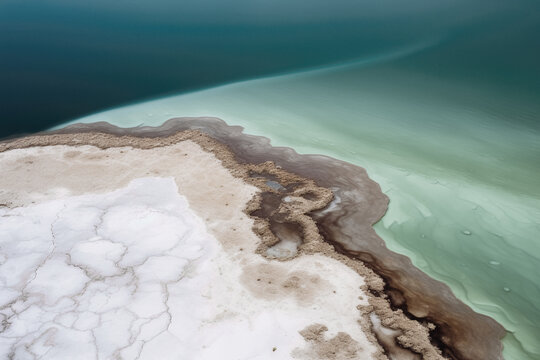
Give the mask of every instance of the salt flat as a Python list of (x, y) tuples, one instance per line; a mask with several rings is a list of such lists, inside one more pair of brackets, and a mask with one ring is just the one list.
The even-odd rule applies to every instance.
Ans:
[(376, 358), (382, 355), (364, 321), (369, 298), (361, 288), (365, 283), (363, 277), (342, 262), (322, 254), (301, 255), (286, 261), (270, 260), (256, 253), (260, 239), (252, 230), (253, 220), (243, 212), (248, 203), (259, 190), (231, 174), (212, 153), (188, 140), (173, 145), (143, 149), (120, 147), (101, 149), (90, 145), (72, 146), (61, 145), (10, 150), (0, 154), (0, 167), (5, 175), (0, 178), (0, 249), (0, 274), (2, 331), (0, 335), (0, 353), (18, 359), (34, 358), (55, 359), (91, 358), (258, 359), (283, 358), (316, 359)]

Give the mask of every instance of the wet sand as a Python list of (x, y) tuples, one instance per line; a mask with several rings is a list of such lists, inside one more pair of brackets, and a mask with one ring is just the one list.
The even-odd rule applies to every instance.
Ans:
[[(439, 349), (444, 357), (455, 359), (502, 359), (500, 338), (504, 335), (504, 329), (490, 318), (476, 313), (455, 298), (447, 286), (430, 278), (414, 267), (407, 257), (390, 252), (371, 227), (382, 217), (389, 202), (376, 183), (370, 180), (363, 169), (347, 163), (319, 155), (299, 155), (293, 149), (271, 147), (269, 139), (243, 134), (241, 127), (230, 127), (218, 119), (204, 118), (171, 120), (157, 128), (142, 127), (130, 129), (121, 129), (105, 123), (71, 126), (46, 137), (31, 137), (0, 144), (0, 149), (64, 143), (68, 145), (90, 144), (100, 137), (94, 133), (102, 132), (115, 135), (127, 135), (154, 139), (151, 146), (161, 146), (169, 141), (167, 137), (182, 130), (197, 130), (228, 146), (234, 155), (234, 159), (219, 159), (230, 164), (238, 162), (248, 170), (246, 179), (264, 190), (260, 197), (256, 197), (246, 211), (256, 219), (254, 229), (263, 240), (257, 251), (268, 258), (284, 253), (268, 251), (277, 244), (291, 238), (301, 239), (302, 245), (287, 246), (288, 251), (280, 259), (285, 260), (299, 253), (323, 252), (343, 261), (366, 278), (370, 307), (363, 313), (374, 313), (381, 324), (372, 328), (387, 355), (403, 357), (403, 348), (409, 349), (410, 358), (440, 359)], [(115, 140), (116, 146), (131, 146), (138, 142), (121, 136)]]

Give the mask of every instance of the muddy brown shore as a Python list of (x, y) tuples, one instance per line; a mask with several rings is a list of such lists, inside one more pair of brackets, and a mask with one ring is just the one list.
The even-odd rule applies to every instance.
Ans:
[[(228, 125), (219, 119), (211, 118), (182, 118), (169, 120), (160, 127), (141, 127), (126, 129), (116, 127), (107, 123), (76, 124), (54, 132), (58, 134), (97, 133), (152, 138), (167, 137), (180, 131), (197, 130), (226, 145), (233, 153), (238, 163), (256, 166), (271, 161), (276, 168), (303, 178), (311, 179), (318, 186), (332, 191), (333, 199), (326, 207), (312, 211), (308, 214), (316, 225), (318, 235), (342, 254), (363, 264), (384, 281), (368, 281), (368, 290), (372, 296), (370, 302), (385, 327), (399, 331), (399, 337), (383, 339), (381, 334), (375, 333), (388, 356), (398, 358), (400, 349), (408, 349), (409, 358), (436, 358), (441, 355), (450, 359), (502, 359), (502, 345), (500, 340), (506, 331), (491, 318), (477, 313), (457, 299), (446, 285), (431, 278), (413, 266), (407, 257), (391, 252), (371, 226), (384, 215), (388, 205), (388, 198), (382, 193), (378, 184), (370, 180), (365, 170), (357, 166), (321, 155), (299, 155), (291, 148), (272, 147), (268, 138), (243, 134), (241, 127)], [(251, 215), (268, 223), (269, 236), (281, 240), (288, 238), (297, 238), (305, 242), (307, 234), (301, 221), (281, 216), (276, 210), (285, 198), (297, 189), (294, 179), (285, 182), (279, 171), (255, 171), (253, 177), (263, 177), (270, 190), (261, 194), (260, 206), (255, 207)], [(434, 350), (428, 350), (420, 338), (422, 332), (427, 332)], [(320, 195), (305, 190), (302, 196), (307, 199)], [(264, 230), (260, 235), (264, 238)]]

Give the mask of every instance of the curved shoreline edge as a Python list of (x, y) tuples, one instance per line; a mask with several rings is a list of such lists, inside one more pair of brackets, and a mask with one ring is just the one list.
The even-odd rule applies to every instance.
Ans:
[[(272, 147), (268, 138), (243, 134), (241, 127), (228, 125), (221, 120), (213, 118), (181, 118), (169, 120), (160, 127), (142, 127), (123, 129), (106, 123), (76, 124), (56, 131), (0, 143), (0, 152), (15, 148), (61, 144), (70, 145), (94, 145), (102, 148), (103, 134), (116, 137), (106, 147), (129, 146), (163, 146), (175, 139), (175, 134), (188, 131), (206, 150), (214, 153), (232, 173), (259, 187), (263, 192), (248, 205), (246, 212), (255, 219), (255, 231), (262, 240), (258, 253), (265, 255), (266, 250), (281, 240), (272, 230), (272, 223), (285, 220), (289, 224), (297, 224), (288, 230), (299, 232), (304, 242), (299, 251), (307, 253), (322, 252), (345, 263), (366, 278), (372, 311), (380, 317), (383, 325), (401, 332), (396, 339), (400, 348), (406, 348), (426, 359), (436, 359), (442, 356), (452, 359), (502, 359), (502, 345), (500, 340), (505, 334), (504, 329), (489, 317), (478, 314), (454, 297), (448, 286), (430, 278), (412, 265), (409, 258), (389, 251), (371, 226), (384, 215), (389, 201), (376, 183), (370, 180), (365, 170), (357, 166), (321, 155), (299, 155), (293, 149)], [(298, 207), (288, 207), (283, 203), (274, 204), (276, 197), (285, 197), (289, 193), (309, 200)], [(288, 193), (279, 191), (268, 185), (268, 181), (278, 182)], [(388, 355), (397, 350), (392, 348), (391, 341), (382, 346)], [(266, 212), (260, 210), (270, 203)]]

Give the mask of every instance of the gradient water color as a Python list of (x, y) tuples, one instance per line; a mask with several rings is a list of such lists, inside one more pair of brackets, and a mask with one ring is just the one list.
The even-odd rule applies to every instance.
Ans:
[(497, 81), (502, 85), (527, 91), (540, 89), (540, 50), (538, 46), (540, 3), (534, 0), (410, 0), (405, 3), (399, 0), (282, 0), (264, 1), (242, 0), (115, 0), (82, 1), (78, 0), (1, 0), (0, 5), (0, 138), (42, 130), (75, 118), (121, 104), (214, 86), (226, 83), (362, 58), (424, 42), (443, 41), (445, 45), (434, 49), (422, 63), (411, 63), (406, 65), (434, 75), (446, 74), (475, 81)]
[[(506, 359), (540, 359), (540, 44), (540, 3), (536, 0), (412, 0), (405, 3), (399, 0), (273, 1), (231, 0), (145, 1), (3, 0), (0, 5), (0, 112), (3, 120), (0, 137), (43, 129), (67, 121), (108, 121), (119, 126), (156, 125), (175, 116), (217, 116), (232, 124), (243, 125), (248, 133), (266, 136), (276, 145), (289, 146), (303, 153), (322, 153), (364, 166), (392, 200), (387, 214), (375, 227), (391, 249), (409, 256), (414, 264), (430, 275), (449, 284), (458, 297), (478, 311), (496, 318), (510, 332), (504, 341)], [(131, 101), (181, 92), (185, 94), (122, 107), (83, 118), (79, 116)], [(229, 82), (235, 83), (196, 92), (192, 91)]]

